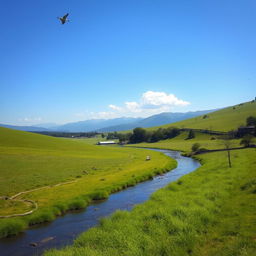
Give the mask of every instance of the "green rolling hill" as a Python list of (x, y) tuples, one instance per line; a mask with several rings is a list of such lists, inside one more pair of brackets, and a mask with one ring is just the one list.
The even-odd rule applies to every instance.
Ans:
[(254, 101), (243, 103), (233, 106), (229, 107), (204, 115), (177, 122), (162, 126), (155, 127), (149, 128), (153, 130), (160, 127), (166, 128), (164, 127), (174, 126), (180, 128), (206, 129), (220, 131), (225, 131), (236, 130), (240, 126), (246, 125), (246, 118), (249, 116), (256, 116), (256, 101)]

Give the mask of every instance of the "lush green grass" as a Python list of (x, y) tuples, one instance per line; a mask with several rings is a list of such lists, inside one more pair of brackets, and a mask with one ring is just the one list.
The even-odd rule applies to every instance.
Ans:
[(4, 128), (0, 128), (0, 186), (2, 195), (12, 195), (18, 192), (44, 186), (72, 180), (90, 175), (91, 176), (100, 173), (113, 173), (122, 170), (128, 169), (136, 165), (140, 167), (145, 165), (146, 168), (151, 168), (158, 161), (156, 157), (151, 163), (144, 161), (148, 151), (131, 150), (127, 149), (121, 150), (113, 147), (97, 146), (89, 145), (79, 140), (70, 140), (51, 137), (30, 133), (22, 132)]
[(233, 167), (228, 169), (225, 152), (212, 153), (200, 156), (203, 166), (196, 171), (183, 177), (179, 180), (154, 193), (149, 201), (136, 207), (130, 212), (118, 211), (110, 218), (103, 219), (100, 226), (90, 229), (75, 240), (74, 245), (59, 251), (55, 250), (46, 253), (47, 256), (59, 256), (84, 255), (97, 256), (102, 255), (107, 256), (136, 255), (170, 255), (174, 256), (187, 255), (254, 255), (256, 249), (255, 240), (255, 224), (256, 218), (255, 213), (256, 209), (255, 200), (255, 182), (256, 160), (256, 149), (247, 149), (236, 151), (233, 156)]
[(13, 200), (0, 200), (0, 216), (5, 215), (10, 215), (14, 214), (27, 212), (33, 209), (33, 205), (30, 203), (21, 201)]
[[(224, 148), (223, 141), (221, 137), (222, 136), (217, 136), (205, 134), (197, 132), (195, 132), (195, 138), (187, 140), (188, 132), (182, 132), (181, 134), (174, 138), (160, 141), (158, 142), (152, 143), (148, 143), (130, 144), (127, 146), (132, 147), (150, 147), (166, 149), (179, 150), (185, 152), (190, 152), (191, 148), (194, 143), (199, 143), (201, 148), (210, 149), (220, 149)], [(232, 147), (237, 147), (241, 146), (240, 143), (240, 139), (235, 139), (233, 140), (232, 141)]]
[[(201, 116), (174, 123), (162, 126), (160, 127), (167, 127), (172, 126), (180, 128), (187, 128), (206, 129), (220, 131), (225, 131), (236, 130), (240, 126), (246, 125), (246, 118), (250, 116), (256, 116), (256, 101), (252, 102), (244, 103), (241, 105), (237, 105), (229, 107), (207, 114), (208, 118), (204, 118)], [(157, 129), (159, 127), (152, 127), (151, 130)]]
[[(9, 226), (15, 227), (15, 222), (19, 223), (18, 230), (28, 225), (51, 220), (56, 216), (69, 209), (81, 208), (86, 206), (93, 199), (106, 198), (109, 193), (119, 190), (143, 180), (148, 179), (157, 173), (172, 169), (176, 166), (175, 161), (157, 152), (150, 152), (152, 161), (145, 161), (146, 157), (149, 153), (145, 150), (89, 145), (82, 141), (57, 138), (3, 128), (0, 128), (0, 187), (1, 195), (11, 196), (19, 192), (47, 186), (52, 186), (21, 195), (16, 199), (29, 199), (37, 202), (39, 209), (31, 215), (24, 217), (14, 218), (10, 220), (0, 219), (0, 237), (6, 235), (10, 230), (10, 234), (15, 233), (13, 229), (9, 230)], [(5, 206), (1, 209), (1, 215), (7, 215), (13, 213), (14, 209), (12, 204), (0, 203)], [(22, 203), (16, 205), (15, 208), (19, 214), (26, 207)], [(57, 186), (52, 185), (68, 181), (74, 181), (73, 183)], [(22, 221), (24, 225), (19, 225)]]

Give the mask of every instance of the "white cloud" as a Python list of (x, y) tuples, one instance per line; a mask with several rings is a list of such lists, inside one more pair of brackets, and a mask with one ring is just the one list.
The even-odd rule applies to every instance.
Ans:
[(108, 107), (112, 109), (117, 111), (121, 111), (122, 109), (122, 108), (112, 104), (111, 103)]
[(148, 91), (144, 93), (143, 93), (139, 101), (137, 102), (125, 102), (125, 106), (124, 108), (120, 108), (121, 112), (127, 116), (133, 116), (136, 114), (142, 117), (148, 116), (159, 113), (172, 111), (173, 107), (177, 107), (177, 106), (181, 107), (189, 105), (190, 103), (186, 101), (179, 99), (173, 94), (168, 94), (164, 92)]
[(156, 114), (173, 111), (173, 107), (183, 107), (189, 105), (190, 103), (181, 99), (177, 98), (174, 94), (170, 94), (163, 92), (149, 91), (145, 91), (141, 96), (138, 102), (134, 101), (129, 101), (125, 102), (123, 106), (118, 106), (113, 104), (109, 104), (108, 107), (111, 111), (93, 112), (87, 113), (86, 117), (89, 119), (107, 119), (120, 117), (124, 116), (129, 117), (145, 117)]
[(165, 106), (163, 105), (172, 106), (185, 106), (189, 104), (189, 102), (178, 99), (175, 95), (171, 94), (168, 94), (164, 92), (160, 92), (148, 91), (142, 94), (142, 101), (141, 105), (145, 107), (146, 106), (153, 106), (151, 107), (158, 106)]
[(135, 102), (125, 102), (126, 110), (130, 111), (131, 112), (136, 113), (141, 112), (141, 107), (139, 103)]

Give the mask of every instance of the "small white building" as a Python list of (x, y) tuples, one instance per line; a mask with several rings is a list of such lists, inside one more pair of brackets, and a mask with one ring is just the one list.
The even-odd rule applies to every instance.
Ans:
[(114, 141), (100, 141), (96, 144), (99, 145), (105, 145), (116, 144), (116, 142)]

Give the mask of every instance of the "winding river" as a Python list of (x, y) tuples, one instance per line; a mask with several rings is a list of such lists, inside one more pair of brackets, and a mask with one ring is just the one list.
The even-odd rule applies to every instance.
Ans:
[(45, 250), (51, 248), (60, 248), (66, 245), (72, 244), (73, 240), (81, 233), (98, 224), (100, 219), (110, 215), (115, 211), (119, 209), (124, 210), (131, 210), (134, 205), (141, 203), (149, 199), (150, 195), (157, 190), (178, 179), (184, 175), (193, 171), (200, 166), (199, 162), (191, 158), (181, 156), (180, 152), (167, 150), (151, 149), (161, 152), (177, 160), (178, 164), (176, 168), (170, 172), (154, 177), (154, 179), (143, 182), (119, 192), (110, 195), (107, 200), (91, 204), (84, 210), (68, 213), (61, 217), (59, 217), (53, 222), (35, 226), (17, 236), (3, 239), (0, 239), (0, 254), (3, 256), (14, 256), (37, 255), (42, 255)]

